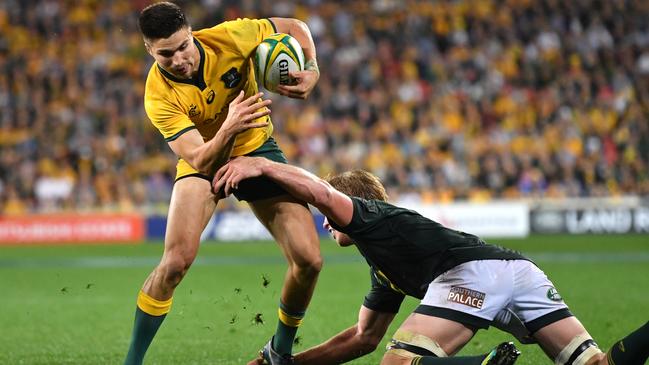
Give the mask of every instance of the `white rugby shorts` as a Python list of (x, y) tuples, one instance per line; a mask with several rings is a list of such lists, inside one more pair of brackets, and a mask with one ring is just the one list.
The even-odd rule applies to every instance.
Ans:
[(449, 319), (478, 328), (487, 328), (502, 309), (509, 309), (517, 315), (530, 331), (534, 332), (548, 324), (572, 315), (551, 281), (547, 277), (544, 272), (531, 262), (526, 260), (477, 260), (461, 264), (444, 273), (431, 282), (425, 295), (415, 312)]

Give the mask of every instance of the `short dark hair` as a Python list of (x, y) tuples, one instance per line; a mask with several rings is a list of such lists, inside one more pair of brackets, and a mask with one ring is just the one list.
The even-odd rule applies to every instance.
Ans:
[(349, 196), (359, 197), (363, 199), (387, 201), (388, 197), (387, 193), (379, 178), (376, 176), (364, 170), (357, 169), (357, 170), (348, 171), (337, 175), (329, 176), (325, 179), (332, 187)]
[(181, 8), (177, 5), (170, 2), (159, 2), (148, 6), (142, 10), (139, 17), (138, 24), (141, 32), (146, 39), (153, 40), (168, 38), (173, 34), (184, 27), (189, 26), (188, 22)]

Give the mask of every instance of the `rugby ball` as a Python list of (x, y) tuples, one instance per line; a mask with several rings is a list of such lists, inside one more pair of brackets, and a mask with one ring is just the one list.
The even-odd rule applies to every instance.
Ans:
[(300, 71), (304, 70), (304, 55), (301, 47), (298, 41), (290, 35), (282, 33), (278, 33), (270, 35), (266, 38), (257, 46), (254, 58), (256, 77), (259, 83), (267, 90), (271, 92), (277, 92), (278, 85), (290, 85), (295, 83), (293, 79), (289, 76), (289, 72)]

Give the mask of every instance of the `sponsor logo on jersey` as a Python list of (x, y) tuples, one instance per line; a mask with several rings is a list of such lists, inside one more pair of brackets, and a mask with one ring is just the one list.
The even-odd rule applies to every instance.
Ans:
[(484, 303), (485, 293), (470, 289), (461, 287), (451, 287), (447, 300), (453, 302), (465, 305), (474, 308), (481, 309)]
[(232, 68), (222, 75), (220, 79), (224, 82), (226, 88), (233, 88), (238, 85), (242, 78), (242, 74), (238, 72), (236, 68), (232, 67)]
[(553, 301), (558, 301), (556, 302), (562, 301), (562, 297), (554, 287), (550, 287), (552, 288), (548, 289), (547, 294), (548, 299), (552, 300)]
[(206, 104), (210, 104), (214, 101), (215, 97), (215, 93), (214, 90), (210, 90), (207, 96), (206, 102), (208, 103)]
[(193, 104), (191, 104), (189, 109), (189, 113), (188, 114), (191, 119), (191, 117), (195, 117), (201, 114), (200, 110), (198, 110), (197, 105)]

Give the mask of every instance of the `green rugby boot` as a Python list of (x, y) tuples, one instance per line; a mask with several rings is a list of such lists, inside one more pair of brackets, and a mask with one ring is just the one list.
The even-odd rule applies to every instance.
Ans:
[(515, 364), (516, 360), (521, 353), (516, 348), (513, 342), (505, 342), (500, 344), (495, 348), (486, 356), (481, 365), (511, 365)]

